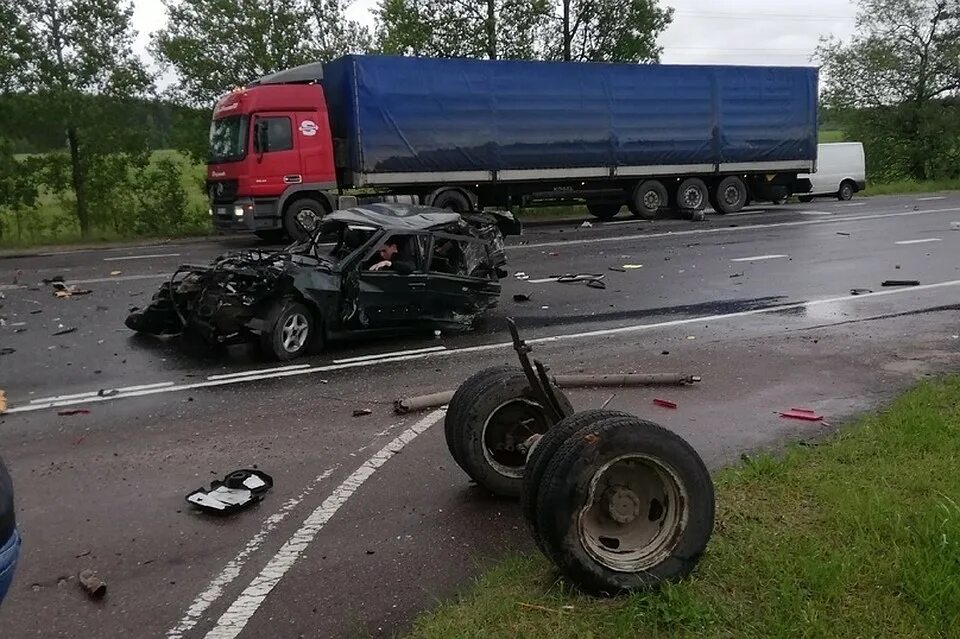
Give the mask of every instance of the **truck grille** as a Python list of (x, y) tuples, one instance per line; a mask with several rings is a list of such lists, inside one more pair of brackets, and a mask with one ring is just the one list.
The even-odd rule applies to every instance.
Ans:
[(235, 201), (238, 191), (238, 180), (233, 179), (227, 180), (208, 180), (206, 183), (206, 190), (208, 195), (213, 203), (231, 203)]

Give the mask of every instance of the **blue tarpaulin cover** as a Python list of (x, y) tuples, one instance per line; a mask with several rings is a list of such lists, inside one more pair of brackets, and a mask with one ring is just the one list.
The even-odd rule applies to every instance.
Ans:
[(737, 163), (816, 160), (818, 69), (801, 67), (697, 66), (468, 60), (375, 56), (346, 56), (325, 66), (324, 84), (334, 137), (346, 140), (350, 170), (361, 173), (455, 171)]

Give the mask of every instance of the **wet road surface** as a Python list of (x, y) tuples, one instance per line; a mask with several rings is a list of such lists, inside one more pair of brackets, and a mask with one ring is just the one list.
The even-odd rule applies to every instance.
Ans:
[[(56, 636), (317, 637), (393, 634), (415, 614), (468, 584), (470, 576), (501, 555), (532, 547), (514, 503), (492, 499), (470, 484), (445, 452), (439, 412), (395, 417), (390, 408), (395, 397), (449, 389), (483, 366), (514, 361), (503, 319), (511, 315), (554, 372), (687, 372), (703, 374), (704, 383), (690, 388), (575, 390), (568, 393), (577, 408), (598, 406), (616, 392), (610, 406), (653, 419), (687, 437), (714, 468), (746, 451), (823, 433), (826, 427), (779, 419), (775, 412), (801, 404), (825, 414), (831, 424), (879, 403), (924, 374), (957, 368), (960, 329), (960, 235), (949, 224), (960, 219), (960, 195), (939, 199), (879, 198), (842, 204), (826, 200), (720, 217), (701, 224), (669, 221), (535, 227), (510, 242), (502, 302), (475, 333), (434, 336), (430, 332), (383, 340), (335, 344), (330, 351), (284, 365), (266, 361), (250, 349), (234, 348), (226, 356), (174, 339), (147, 339), (132, 335), (121, 324), (130, 307), (143, 305), (165, 276), (183, 262), (206, 262), (223, 250), (222, 244), (179, 244), (0, 259), (1, 347), (15, 350), (0, 357), (0, 388), (6, 391), (11, 411), (0, 419), (0, 447), (16, 482), (19, 520), (25, 540), (23, 564), (0, 617), (5, 637)], [(232, 517), (215, 520), (189, 510), (182, 496), (231, 470), (255, 465), (274, 476), (275, 488), (260, 505)], [(86, 600), (76, 584), (75, 573), (92, 566), (108, 580), (110, 592), (101, 605)], [(58, 275), (93, 292), (61, 301), (40, 281)], [(603, 273), (606, 290), (550, 280), (566, 273)], [(920, 280), (920, 287), (882, 288), (887, 279)], [(655, 396), (678, 402), (672, 412), (651, 405)], [(59, 408), (89, 408), (88, 415), (58, 416)], [(352, 417), (357, 407), (373, 409), (367, 417)], [(514, 293), (530, 294), (530, 302), (513, 302)]]

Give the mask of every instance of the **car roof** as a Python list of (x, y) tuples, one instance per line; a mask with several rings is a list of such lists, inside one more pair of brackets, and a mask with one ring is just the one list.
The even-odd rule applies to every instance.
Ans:
[(427, 230), (455, 223), (460, 219), (460, 215), (451, 211), (427, 206), (389, 203), (375, 203), (336, 211), (324, 217), (323, 224), (334, 223), (364, 225), (387, 229), (414, 230)]

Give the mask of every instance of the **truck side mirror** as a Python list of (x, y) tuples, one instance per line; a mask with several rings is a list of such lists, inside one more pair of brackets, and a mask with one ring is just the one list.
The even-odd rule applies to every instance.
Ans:
[(267, 150), (268, 141), (267, 140), (265, 121), (257, 118), (254, 124), (254, 150), (257, 155), (258, 162), (262, 157), (263, 153)]

